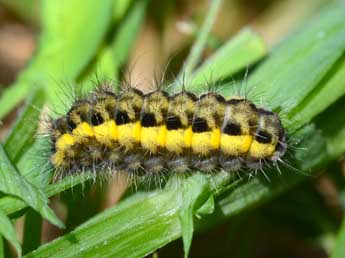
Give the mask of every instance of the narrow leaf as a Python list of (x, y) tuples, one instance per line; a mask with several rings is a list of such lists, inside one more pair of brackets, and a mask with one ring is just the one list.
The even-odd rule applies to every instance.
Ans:
[[(187, 245), (191, 240), (191, 236), (190, 232), (192, 220), (187, 219), (187, 224), (181, 223), (181, 219), (180, 215), (182, 210), (188, 211), (189, 206), (196, 211), (207, 199), (209, 189), (205, 175), (197, 174), (178, 187), (172, 187), (164, 191), (142, 194), (139, 193), (127, 199), (116, 207), (109, 209), (85, 223), (74, 231), (66, 235), (47, 245), (41, 247), (25, 257), (40, 257), (44, 256), (53, 257), (93, 257), (97, 255), (101, 257), (141, 257), (146, 255), (169, 242), (181, 236), (183, 226), (189, 226), (185, 229)], [(187, 215), (182, 212), (182, 216)], [(193, 191), (196, 190), (197, 194)]]
[(31, 207), (40, 213), (41, 215), (52, 223), (60, 227), (64, 227), (62, 223), (56, 216), (53, 211), (49, 208), (48, 203), (48, 199), (42, 191), (31, 184), (22, 176), (20, 174), (11, 163), (8, 158), (2, 146), (0, 144), (0, 191), (7, 194), (15, 196), (21, 199), (27, 203)]
[[(19, 257), (21, 256), (21, 247), (19, 241), (18, 242), (16, 231), (12, 224), (10, 220), (2, 210), (0, 208), (0, 236), (2, 236), (8, 240), (15, 248), (17, 252)], [(3, 247), (0, 251), (4, 251)], [(0, 241), (2, 242), (2, 238)]]
[(345, 58), (341, 58), (328, 73), (325, 77), (308, 97), (291, 112), (289, 116), (293, 123), (301, 124), (302, 122), (307, 123), (319, 113), (336, 101), (337, 99), (345, 94), (345, 86), (344, 82), (345, 74)]
[(204, 215), (208, 215), (213, 213), (215, 208), (215, 201), (213, 196), (210, 196), (208, 200), (197, 210), (196, 215), (199, 219), (200, 218)]
[[(205, 192), (209, 194), (210, 190), (208, 182), (204, 176), (199, 177), (195, 177), (195, 180), (191, 181), (189, 185), (185, 185), (181, 189), (177, 184), (176, 186), (177, 190), (179, 187), (181, 190), (179, 193), (181, 199), (182, 207), (179, 213), (179, 218), (181, 225), (181, 231), (183, 243), (184, 252), (184, 256), (188, 257), (189, 252), (191, 245), (194, 229), (194, 217), (195, 211), (200, 209), (201, 206), (204, 206), (205, 201), (204, 196)], [(202, 204), (200, 203), (200, 199), (202, 200)]]
[[(104, 0), (101, 5), (97, 1), (89, 0), (80, 0), (58, 1), (42, 0), (42, 21), (43, 27), (39, 42), (39, 47), (36, 54), (27, 67), (19, 76), (17, 82), (6, 89), (0, 98), (0, 120), (14, 107), (33, 89), (39, 87), (45, 87), (52, 101), (56, 100), (55, 95), (58, 85), (56, 81), (69, 79), (74, 80), (86, 66), (94, 55), (109, 26), (112, 15), (112, 0)], [(91, 21), (89, 17), (98, 17)], [(78, 9), (78, 15), (75, 14)]]
[[(145, 16), (146, 7), (148, 2), (147, 0), (137, 0), (133, 5), (126, 15), (123, 20), (117, 21), (116, 33), (108, 44), (103, 48), (98, 56), (94, 66), (83, 81), (87, 84), (90, 83), (90, 77), (94, 77), (95, 73), (115, 81), (117, 80), (121, 69), (127, 60), (131, 50), (139, 33), (143, 20)], [(124, 2), (122, 7), (117, 1), (114, 5), (119, 5), (120, 9), (125, 7), (129, 4)], [(123, 10), (117, 10), (124, 16)], [(91, 88), (93, 86), (86, 86)], [(132, 33), (127, 33), (130, 31)]]
[(45, 100), (45, 96), (43, 90), (38, 90), (31, 97), (27, 103), (26, 106), (14, 125), (10, 132), (5, 141), (4, 148), (7, 154), (9, 159), (14, 163), (18, 162), (20, 158), (33, 143), (36, 133), (39, 120), (40, 112)]
[(237, 72), (247, 66), (255, 62), (261, 58), (266, 54), (267, 50), (262, 38), (248, 29), (245, 29), (224, 44), (193, 73), (191, 84), (188, 84), (188, 90), (196, 89), (208, 81), (215, 82), (226, 78)]
[[(47, 196), (50, 197), (60, 193), (77, 185), (85, 182), (93, 177), (91, 173), (84, 173), (86, 174), (81, 174), (74, 176), (68, 176), (63, 179), (60, 181), (54, 184), (45, 185), (43, 189)], [(7, 215), (11, 215), (22, 210), (28, 206), (25, 202), (19, 199), (12, 196), (6, 196), (2, 198), (0, 198), (0, 207)]]
[(285, 40), (274, 50), (270, 56), (254, 73), (249, 80), (248, 85), (255, 88), (256, 94), (262, 94), (262, 98), (266, 100), (264, 104), (275, 110), (282, 110), (287, 113), (297, 107), (318, 85), (324, 77), (345, 51), (345, 25), (344, 4), (337, 4), (329, 7), (314, 18), (303, 28)]
[(190, 77), (201, 58), (203, 52), (206, 46), (207, 40), (210, 32), (217, 16), (217, 14), (222, 2), (221, 0), (214, 0), (210, 1), (210, 5), (208, 13), (197, 38), (190, 52), (190, 53), (185, 62), (183, 68), (178, 76), (180, 81), (184, 76), (188, 82)]
[(193, 218), (194, 214), (192, 208), (183, 208), (179, 214), (180, 221), (181, 225), (181, 233), (183, 242), (184, 256), (186, 258), (188, 257), (189, 251), (191, 246), (194, 229)]

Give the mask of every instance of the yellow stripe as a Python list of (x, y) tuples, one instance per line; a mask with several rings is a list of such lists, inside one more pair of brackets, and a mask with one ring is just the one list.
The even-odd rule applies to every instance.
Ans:
[(54, 167), (61, 167), (65, 161), (65, 156), (63, 151), (56, 150), (58, 151), (54, 153), (51, 158), (51, 163), (52, 163)]
[(73, 135), (78, 143), (84, 143), (88, 141), (90, 137), (94, 137), (94, 133), (93, 128), (88, 124), (89, 123), (83, 122), (77, 126), (72, 132)]
[(181, 154), (184, 150), (186, 148), (190, 148), (192, 144), (192, 137), (193, 133), (191, 127), (185, 129), (167, 130), (166, 133), (166, 139), (165, 146), (168, 151), (173, 152), (177, 154)]
[(251, 145), (249, 152), (249, 155), (256, 158), (265, 158), (269, 157), (273, 155), (275, 149), (275, 145), (270, 144), (266, 144), (260, 143), (254, 140)]
[(105, 145), (110, 146), (115, 142), (118, 138), (117, 128), (114, 120), (109, 120), (111, 121), (107, 121), (97, 126), (94, 126), (93, 129), (95, 136), (98, 142)]
[(167, 130), (166, 135), (166, 140), (165, 144), (166, 148), (169, 152), (173, 152), (178, 154), (182, 153), (183, 149), (183, 148), (185, 145), (185, 130), (181, 129), (176, 129), (178, 130)]
[(166, 135), (167, 129), (165, 125), (163, 125), (159, 127), (158, 141), (158, 145), (161, 147), (165, 147), (166, 137)]
[(221, 134), (220, 148), (222, 152), (228, 155), (237, 156), (244, 154), (248, 152), (252, 142), (253, 137), (250, 135), (238, 135), (234, 136), (234, 135)]
[(215, 150), (219, 148), (220, 140), (220, 128), (216, 128), (211, 131), (199, 133), (193, 133), (192, 138), (192, 149), (196, 154), (207, 155), (211, 152), (209, 151)]
[(141, 130), (141, 126), (139, 121), (134, 123), (129, 123), (121, 125), (117, 125), (118, 140), (120, 144), (120, 145), (124, 146), (128, 150), (129, 150), (133, 148), (135, 144), (140, 142), (141, 135), (140, 134)]
[(146, 149), (150, 151), (151, 153), (155, 153), (158, 151), (158, 147), (163, 147), (165, 146), (166, 136), (166, 127), (167, 126), (163, 125), (162, 126), (150, 127), (142, 127), (141, 130), (141, 146)]
[(133, 130), (133, 135), (134, 139), (138, 142), (140, 141), (141, 133), (141, 125), (140, 121), (136, 121), (138, 122), (135, 122)]
[(189, 127), (185, 130), (184, 131), (184, 143), (186, 148), (190, 148), (192, 145), (192, 141), (193, 133), (191, 125), (190, 127)]
[(220, 128), (216, 128), (212, 130), (211, 141), (211, 145), (213, 149), (218, 149), (220, 144), (220, 135), (221, 133)]
[(75, 138), (70, 134), (64, 133), (66, 134), (61, 135), (57, 140), (55, 144), (57, 150), (61, 150), (63, 151), (70, 147), (71, 146), (75, 144)]

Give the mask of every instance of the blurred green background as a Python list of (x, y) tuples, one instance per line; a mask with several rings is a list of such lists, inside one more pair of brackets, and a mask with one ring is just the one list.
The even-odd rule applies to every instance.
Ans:
[[(73, 0), (75, 5), (72, 9), (68, 0), (62, 0), (56, 5), (36, 0), (0, 0), (0, 75), (1, 117), (0, 138), (4, 141), (26, 100), (34, 88), (42, 88), (57, 81), (67, 84), (71, 81), (87, 85), (96, 73), (102, 78), (113, 79), (119, 81), (130, 80), (135, 86), (148, 91), (154, 78), (160, 78), (165, 71), (165, 80), (170, 81), (178, 75), (196, 39), (202, 32), (202, 26), (209, 12), (211, 1), (175, 0), (132, 1), (128, 0), (114, 1), (113, 9), (108, 10), (111, 0), (98, 1), (88, 6), (88, 2)], [(345, 168), (344, 151), (338, 151), (331, 161), (318, 169), (302, 183), (263, 205), (259, 201), (252, 204), (261, 207), (240, 212), (229, 220), (205, 220), (194, 235), (189, 257), (282, 258), (318, 258), (329, 257), (335, 248), (345, 206), (344, 178)], [(321, 0), (229, 0), (223, 1), (197, 64), (207, 60), (221, 46), (245, 27), (249, 27), (265, 42), (265, 49), (250, 61), (257, 66), (250, 67), (249, 74), (259, 65), (258, 59), (274, 50), (276, 45), (291, 33), (300, 29), (326, 6), (335, 1)], [(40, 218), (32, 209), (26, 214), (26, 220), (39, 221), (31, 224), (24, 222), (24, 216), (10, 214), (15, 224), (17, 238), (21, 239), (23, 254), (28, 253), (40, 245), (63, 235), (102, 211), (117, 204), (127, 189), (126, 179), (119, 179), (93, 186), (77, 186), (51, 198), (50, 205), (60, 220), (64, 221), (66, 229), (59, 229)], [(181, 240), (173, 241), (173, 236), (168, 244), (150, 255), (157, 257), (183, 257), (183, 245)], [(334, 114), (344, 109), (344, 96), (329, 109), (326, 114)], [(5, 242), (4, 257), (16, 256), (13, 247)], [(242, 78), (247, 64), (232, 73), (231, 78)], [(61, 42), (48, 32), (60, 30), (65, 37)], [(56, 87), (46, 89), (48, 99), (54, 99)], [(321, 124), (332, 124), (319, 115), (313, 122)], [(216, 205), (215, 217), (222, 217), (222, 210)], [(246, 192), (242, 191), (239, 198), (246, 198)], [(344, 55), (343, 51), (337, 62), (342, 62)], [(86, 19), (79, 18), (84, 11)], [(7, 156), (14, 162), (6, 148)], [(342, 234), (338, 240), (345, 245), (345, 241), (341, 241)], [(21, 165), (16, 165), (22, 174)], [(112, 26), (106, 26), (110, 19)], [(30, 243), (30, 238), (38, 238)]]

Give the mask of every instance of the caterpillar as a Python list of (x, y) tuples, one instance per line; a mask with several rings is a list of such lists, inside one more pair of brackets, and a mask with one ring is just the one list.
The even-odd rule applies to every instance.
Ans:
[(160, 88), (146, 94), (136, 88), (128, 87), (116, 95), (110, 87), (101, 87), (84, 98), (75, 101), (67, 113), (51, 121), (50, 132), (52, 154), (50, 158), (50, 162), (56, 172), (63, 175), (89, 169), (96, 171), (107, 169), (115, 173), (120, 171), (142, 175), (166, 172), (183, 173), (196, 169), (205, 173), (220, 170), (231, 172), (246, 168), (254, 170), (262, 169), (265, 164), (277, 164), (285, 153), (287, 148), (286, 134), (278, 114), (257, 106), (247, 98), (235, 97), (226, 98), (216, 92), (207, 92), (198, 96), (184, 89), (172, 96)]

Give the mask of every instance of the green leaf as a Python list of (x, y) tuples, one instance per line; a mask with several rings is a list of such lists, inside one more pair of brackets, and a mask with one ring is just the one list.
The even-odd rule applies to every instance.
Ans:
[[(345, 49), (344, 40), (345, 42), (345, 18), (343, 10), (344, 6), (340, 4), (330, 6), (323, 12), (312, 20), (302, 29), (283, 42), (275, 49), (267, 60), (261, 65), (258, 68), (250, 78), (248, 84), (253, 87), (256, 94), (262, 94), (264, 99), (266, 100), (264, 104), (275, 110), (281, 110), (287, 113), (299, 106), (313, 91), (332, 67), (342, 55)], [(328, 91), (329, 95), (332, 92)]]
[(209, 35), (210, 32), (217, 16), (217, 14), (222, 2), (221, 0), (215, 0), (210, 2), (209, 12), (208, 10), (207, 16), (203, 24), (199, 34), (194, 44), (193, 45), (189, 55), (186, 60), (180, 73), (177, 78), (180, 80), (184, 77), (189, 82), (190, 77), (201, 58), (203, 52), (206, 46)]
[[(342, 12), (343, 4), (337, 4), (328, 7), (313, 19), (303, 28), (286, 39), (275, 48), (270, 55), (254, 72), (246, 83), (248, 87), (246, 94), (253, 98), (254, 102), (259, 102), (261, 106), (267, 106), (271, 109), (282, 113), (283, 119), (283, 124), (292, 132), (310, 121), (316, 115), (322, 111), (337, 99), (343, 95), (344, 91), (340, 81), (343, 71), (343, 59), (342, 55), (345, 50), (345, 46), (340, 39), (345, 40), (345, 17)], [(221, 88), (221, 92), (227, 96), (237, 94), (238, 88), (229, 86)]]
[[(44, 193), (49, 197), (53, 196), (68, 189), (72, 188), (77, 185), (85, 182), (93, 177), (91, 173), (87, 173), (83, 174), (79, 174), (75, 176), (68, 176), (63, 179), (60, 181), (54, 184), (45, 185), (43, 188)], [(11, 215), (18, 212), (22, 210), (28, 206), (25, 202), (17, 198), (10, 196), (5, 196), (7, 197), (0, 198), (0, 207), (7, 215)]]
[[(191, 220), (185, 217), (191, 215), (185, 213), (191, 206), (194, 211), (200, 208), (207, 199), (209, 189), (204, 175), (198, 174), (188, 179), (183, 184), (175, 187), (171, 187), (164, 191), (159, 191), (145, 194), (139, 193), (134, 196), (127, 199), (114, 208), (111, 208), (93, 218), (72, 232), (58, 239), (49, 245), (45, 245), (25, 257), (93, 257), (97, 255), (101, 257), (141, 257), (177, 238), (181, 235), (182, 231), (185, 229), (187, 245), (190, 238)], [(187, 219), (187, 224), (181, 223), (181, 218)], [(195, 189), (199, 194), (193, 193)]]
[(194, 229), (193, 216), (194, 216), (193, 211), (193, 209), (189, 207), (190, 208), (185, 208), (180, 211), (179, 216), (180, 221), (181, 225), (181, 233), (183, 242), (184, 256), (186, 258), (188, 257), (190, 248), (191, 246)]
[[(112, 13), (112, 0), (104, 0), (101, 5), (98, 1), (88, 0), (80, 0), (58, 1), (42, 0), (42, 22), (43, 26), (36, 55), (33, 57), (28, 66), (19, 76), (17, 82), (6, 89), (0, 99), (0, 120), (26, 96), (33, 89), (39, 87), (44, 87), (49, 96), (52, 101), (56, 100), (56, 91), (59, 87), (56, 81), (69, 79), (74, 81), (94, 56), (110, 24)], [(98, 17), (94, 20), (90, 17)], [(75, 14), (78, 9), (78, 15)]]
[[(145, 17), (145, 13), (148, 1), (149, 0), (137, 0), (122, 21), (117, 21), (119, 23), (116, 28), (116, 33), (108, 44), (102, 49), (97, 58), (97, 60), (89, 75), (83, 81), (83, 83), (90, 83), (90, 77), (94, 76), (94, 73), (99, 74), (114, 81), (118, 84), (116, 81), (118, 79), (120, 70), (127, 60), (131, 50), (139, 33), (143, 21)], [(124, 16), (124, 11), (122, 9), (127, 7), (129, 1), (125, 0), (122, 6), (119, 2), (115, 2), (115, 7), (118, 13), (116, 14), (117, 20), (119, 19), (120, 15)]]
[[(2, 236), (8, 240), (15, 248), (17, 252), (19, 257), (21, 256), (21, 247), (19, 241), (18, 242), (16, 231), (13, 226), (10, 220), (2, 210), (0, 208), (0, 236)], [(2, 247), (0, 250), (1, 251), (3, 252), (4, 250)], [(2, 239), (0, 239), (1, 243), (2, 241)]]
[(188, 84), (188, 90), (198, 89), (201, 85), (205, 84), (205, 81), (210, 80), (214, 82), (224, 79), (262, 58), (267, 52), (265, 44), (261, 37), (260, 37), (248, 29), (244, 29), (232, 39), (228, 41), (222, 46), (209, 58), (193, 73), (192, 79), (190, 84)]
[(8, 158), (2, 146), (0, 144), (0, 191), (7, 194), (15, 196), (21, 199), (27, 203), (31, 207), (37, 211), (45, 218), (55, 225), (56, 225), (62, 228), (63, 226), (62, 222), (57, 218), (53, 211), (49, 208), (48, 203), (48, 199), (42, 191), (31, 184), (22, 176), (20, 174), (11, 163)]
[(197, 210), (196, 215), (199, 219), (200, 218), (204, 215), (208, 215), (213, 213), (215, 209), (215, 201), (213, 196), (210, 196), (208, 200)]
[(333, 251), (332, 252), (332, 256), (331, 254), (330, 258), (343, 258), (345, 255), (345, 221), (344, 218), (337, 238), (336, 245)]
[(116, 0), (118, 1), (114, 1), (113, 8), (113, 17), (115, 21), (115, 22), (119, 22), (125, 14), (128, 9), (130, 6), (132, 2), (132, 0)]
[[(195, 177), (195, 180), (191, 181), (189, 185), (184, 185), (181, 192), (180, 190), (178, 193), (180, 196), (180, 201), (182, 204), (181, 210), (179, 212), (179, 218), (181, 225), (181, 231), (183, 243), (185, 257), (188, 257), (189, 252), (192, 240), (194, 229), (194, 215), (195, 211), (200, 209), (201, 206), (204, 206), (205, 201), (204, 196), (205, 192), (207, 193), (211, 192), (209, 187), (208, 182), (204, 176), (199, 177)], [(177, 184), (176, 187), (178, 189), (180, 188)], [(201, 205), (200, 200), (202, 200), (202, 204)]]
[[(37, 257), (93, 257), (97, 256), (102, 257), (141, 257), (150, 252), (153, 246), (161, 246), (177, 238), (180, 234), (179, 221), (177, 217), (178, 206), (176, 195), (172, 190), (163, 194), (152, 193), (148, 194), (138, 194), (129, 198), (114, 208), (109, 209), (85, 223), (74, 231), (54, 241), (54, 245), (45, 245), (25, 257)], [(166, 209), (171, 205), (176, 205), (173, 211), (166, 212)], [(148, 223), (145, 225), (141, 224), (144, 218)], [(158, 235), (162, 237), (158, 239), (154, 238)]]
[[(291, 120), (295, 123), (300, 124), (309, 122), (313, 118), (319, 113), (324, 110), (333, 103), (341, 96), (345, 95), (345, 89), (343, 81), (345, 77), (345, 58), (341, 58), (332, 68), (328, 73), (309, 95), (305, 100), (293, 110), (291, 112), (289, 116)], [(335, 128), (339, 128), (339, 126), (335, 126)]]
[(39, 119), (40, 115), (40, 111), (43, 105), (45, 100), (45, 96), (43, 90), (38, 90), (31, 97), (27, 102), (26, 106), (14, 125), (11, 130), (5, 141), (4, 148), (9, 158), (13, 163), (17, 163), (24, 153), (30, 148), (33, 143), (37, 129)]
[[(121, 23), (111, 45), (112, 54), (111, 56), (115, 63), (115, 67), (117, 68), (117, 72), (124, 65), (129, 56), (130, 52), (134, 45), (136, 39), (138, 35), (145, 16), (146, 8), (149, 0), (140, 0), (136, 1), (125, 18)], [(132, 33), (127, 33), (130, 31)]]

